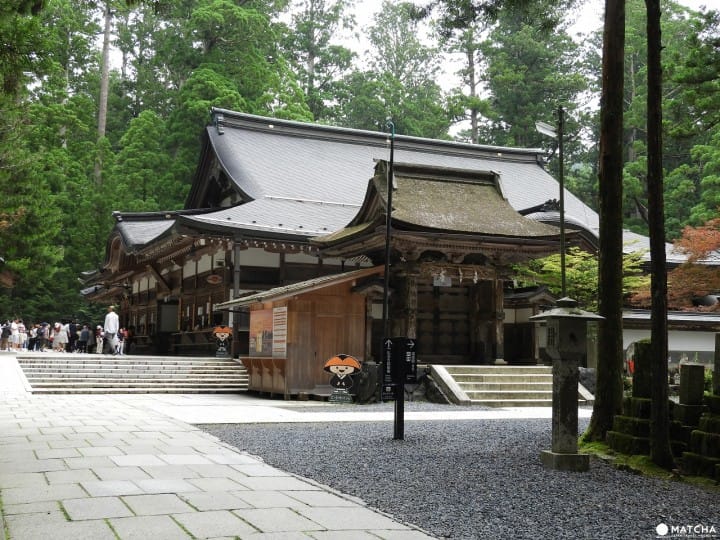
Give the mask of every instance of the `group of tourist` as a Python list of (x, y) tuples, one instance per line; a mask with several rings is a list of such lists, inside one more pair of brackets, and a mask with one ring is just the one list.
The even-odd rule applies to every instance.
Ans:
[(125, 353), (125, 346), (128, 336), (128, 330), (120, 327), (119, 318), (113, 306), (109, 306), (103, 325), (98, 325), (93, 329), (92, 325), (86, 324), (80, 325), (74, 321), (63, 323), (58, 321), (52, 325), (46, 322), (26, 325), (21, 318), (6, 321), (0, 328), (0, 351), (11, 351), (18, 352), (33, 351), (44, 352), (50, 350), (54, 352), (69, 352), (107, 354), (121, 355)]

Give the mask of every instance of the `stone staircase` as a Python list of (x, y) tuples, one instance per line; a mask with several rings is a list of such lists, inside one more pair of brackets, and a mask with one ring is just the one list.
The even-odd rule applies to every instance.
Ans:
[[(460, 365), (456, 366), (442, 365), (431, 365), (430, 375), (451, 401), (460, 405), (478, 405), (494, 407), (531, 407), (552, 406), (552, 366), (530, 366)], [(578, 405), (590, 405), (595, 398), (579, 384), (578, 395)]]
[(30, 353), (17, 355), (17, 360), (26, 378), (30, 393), (42, 394), (177, 393), (231, 393), (248, 391), (248, 376), (243, 364), (232, 359), (209, 357), (114, 356), (88, 354), (53, 354)]

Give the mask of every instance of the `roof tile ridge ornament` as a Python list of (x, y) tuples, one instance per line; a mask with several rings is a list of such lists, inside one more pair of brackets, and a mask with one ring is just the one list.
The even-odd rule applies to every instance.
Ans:
[(219, 135), (223, 135), (224, 133), (224, 129), (223, 125), (224, 121), (224, 114), (218, 113), (214, 113), (213, 116), (213, 123), (215, 127), (218, 134)]
[[(342, 141), (363, 145), (386, 146), (387, 133), (354, 128), (255, 115), (216, 107), (211, 107), (212, 126), (217, 126), (259, 131), (277, 131), (288, 136), (298, 136), (329, 140)], [(510, 147), (468, 143), (449, 140), (422, 138), (417, 136), (396, 134), (395, 139), (396, 149), (411, 149), (431, 153), (466, 155), (504, 161), (529, 162), (537, 164), (539, 155), (544, 155), (544, 149), (537, 148)]]

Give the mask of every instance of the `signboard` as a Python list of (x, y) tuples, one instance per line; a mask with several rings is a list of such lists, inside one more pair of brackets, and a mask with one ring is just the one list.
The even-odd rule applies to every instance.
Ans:
[(287, 351), (287, 307), (273, 307), (272, 342), (272, 356), (282, 358), (286, 357)]
[(393, 338), (383, 338), (383, 384), (390, 384), (394, 383), (392, 367), (393, 363)]
[(392, 401), (396, 399), (396, 389), (397, 385), (392, 383), (388, 384), (383, 384), (381, 388), (381, 401)]
[(220, 275), (216, 274), (212, 273), (214, 274), (209, 274), (206, 278), (207, 282), (212, 285), (216, 285), (222, 283), (223, 279), (224, 278)]
[(393, 343), (393, 350), (392, 354), (393, 360), (393, 364), (394, 380), (400, 382), (407, 384), (412, 384), (417, 383), (417, 368), (416, 345), (416, 340), (404, 337), (397, 337), (392, 339)]
[(383, 385), (396, 384), (412, 384), (417, 383), (417, 371), (416, 340), (411, 338), (403, 337), (395, 337), (383, 339)]
[(265, 310), (254, 310), (250, 312), (250, 319), (249, 338), (250, 342), (249, 351), (249, 356), (272, 356), (273, 348), (273, 315), (272, 310), (267, 309)]

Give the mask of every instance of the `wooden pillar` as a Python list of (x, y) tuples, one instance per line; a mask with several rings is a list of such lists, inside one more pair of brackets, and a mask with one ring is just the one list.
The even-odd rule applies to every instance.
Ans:
[(495, 345), (495, 364), (506, 364), (504, 357), (504, 297), (503, 280), (499, 279), (494, 279), (494, 312), (495, 318), (494, 323)]
[(366, 295), (365, 300), (365, 352), (363, 360), (366, 362), (373, 358), (372, 354), (373, 348), (372, 349), (373, 323), (373, 302), (372, 295)]
[(407, 273), (405, 285), (406, 319), (406, 331), (405, 336), (414, 340), (417, 336), (417, 317), (418, 295), (418, 272), (413, 269)]
[[(240, 294), (241, 264), (240, 263), (241, 245), (240, 238), (235, 238), (233, 245), (233, 299), (238, 298)], [(240, 318), (237, 313), (233, 313), (233, 338), (231, 344), (231, 356), (236, 359), (239, 355), (240, 349), (239, 337), (240, 333)]]
[(470, 362), (480, 364), (484, 356), (484, 344), (481, 338), (482, 326), (480, 311), (480, 291), (479, 282), (470, 287), (468, 319), (469, 329), (469, 337), (470, 345), (469, 349), (470, 357)]

